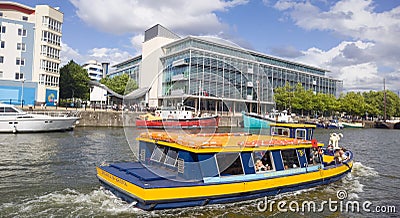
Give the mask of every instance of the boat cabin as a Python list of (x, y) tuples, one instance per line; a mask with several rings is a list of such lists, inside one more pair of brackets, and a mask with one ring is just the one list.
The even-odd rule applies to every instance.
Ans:
[(142, 133), (138, 139), (139, 143), (139, 158), (141, 162), (147, 166), (165, 170), (169, 176), (186, 181), (201, 181), (205, 183), (215, 183), (235, 181), (243, 181), (276, 177), (286, 175), (305, 173), (312, 171), (316, 171), (324, 166), (319, 162), (314, 162), (312, 156), (314, 148), (324, 146), (315, 142), (311, 141), (315, 125), (300, 124), (275, 124), (271, 126), (271, 135), (254, 135), (247, 133), (223, 133), (188, 135), (181, 135), (163, 132), (158, 132)]

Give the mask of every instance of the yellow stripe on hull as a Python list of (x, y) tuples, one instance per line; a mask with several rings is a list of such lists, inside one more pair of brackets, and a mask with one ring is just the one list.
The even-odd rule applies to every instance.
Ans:
[(180, 199), (181, 200), (193, 198), (204, 198), (208, 197), (229, 195), (277, 188), (299, 184), (307, 183), (323, 179), (326, 179), (337, 176), (346, 172), (352, 167), (353, 161), (349, 161), (348, 166), (344, 165), (338, 167), (330, 168), (309, 173), (287, 176), (276, 178), (270, 178), (262, 180), (243, 182), (236, 182), (220, 184), (210, 184), (195, 186), (180, 187), (160, 188), (142, 188), (115, 176), (97, 167), (97, 174), (100, 179), (121, 190), (134, 196), (143, 201), (151, 201), (174, 200)]

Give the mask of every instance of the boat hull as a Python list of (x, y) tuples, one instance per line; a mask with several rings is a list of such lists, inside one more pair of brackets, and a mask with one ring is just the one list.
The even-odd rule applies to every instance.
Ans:
[(220, 117), (218, 116), (213, 116), (209, 117), (203, 117), (187, 119), (174, 119), (152, 120), (139, 120), (141, 119), (136, 120), (136, 127), (141, 128), (157, 129), (168, 128), (179, 128), (186, 129), (207, 128), (217, 128), (219, 124), (219, 121)]
[(276, 195), (281, 193), (294, 191), (331, 183), (340, 179), (352, 170), (353, 160), (339, 166), (330, 167), (312, 172), (294, 175), (264, 179), (226, 183), (215, 183), (207, 184), (199, 182), (195, 183), (183, 183), (181, 184), (168, 186), (169, 182), (163, 182), (161, 178), (159, 184), (167, 184), (157, 187), (148, 187), (142, 186), (128, 178), (122, 171), (129, 175), (129, 170), (114, 171), (110, 170), (106, 167), (97, 167), (97, 175), (101, 183), (115, 194), (128, 202), (136, 202), (136, 207), (146, 210), (152, 210), (199, 206), (203, 206), (209, 204), (214, 204), (236, 202)]
[(363, 123), (348, 123), (342, 122), (343, 127), (346, 128), (364, 128), (364, 127)]
[(19, 117), (10, 119), (5, 117), (0, 118), (0, 133), (7, 133), (28, 132), (38, 132), (59, 131), (72, 130), (75, 126), (78, 119), (77, 117), (52, 117), (35, 115), (35, 116), (27, 118), (28, 117)]
[(242, 112), (243, 120), (245, 129), (246, 128), (270, 128), (270, 123), (274, 123), (271, 121), (256, 115), (244, 112)]

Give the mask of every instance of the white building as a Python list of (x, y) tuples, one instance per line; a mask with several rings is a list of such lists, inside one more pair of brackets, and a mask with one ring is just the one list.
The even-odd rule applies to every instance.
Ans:
[(103, 68), (102, 64), (98, 62), (95, 60), (91, 60), (84, 64), (82, 66), (83, 69), (87, 70), (89, 77), (92, 81), (100, 81), (103, 77)]
[(4, 1), (0, 3), (0, 91), (0, 101), (16, 104), (29, 104), (29, 105), (46, 103), (48, 105), (54, 105), (58, 98), (59, 94), (59, 72), (62, 30), (63, 14), (59, 10), (46, 5), (38, 5), (34, 8), (13, 2)]

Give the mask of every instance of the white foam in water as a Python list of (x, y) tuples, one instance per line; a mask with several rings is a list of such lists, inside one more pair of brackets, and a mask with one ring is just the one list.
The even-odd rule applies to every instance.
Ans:
[(139, 215), (144, 213), (143, 210), (133, 207), (133, 204), (129, 204), (114, 196), (111, 192), (107, 191), (102, 187), (89, 193), (81, 193), (75, 190), (70, 189), (66, 189), (62, 191), (57, 191), (32, 199), (28, 199), (23, 202), (9, 203), (3, 205), (0, 208), (5, 209), (11, 212), (11, 216), (17, 214), (21, 216), (32, 214), (37, 214), (38, 216), (52, 214), (58, 216), (89, 216), (102, 214), (103, 216), (112, 215), (117, 215), (122, 213), (134, 215)]
[(351, 174), (357, 177), (375, 177), (379, 176), (377, 171), (375, 171), (375, 169), (371, 167), (366, 166), (359, 162), (355, 162), (353, 165), (352, 171)]

